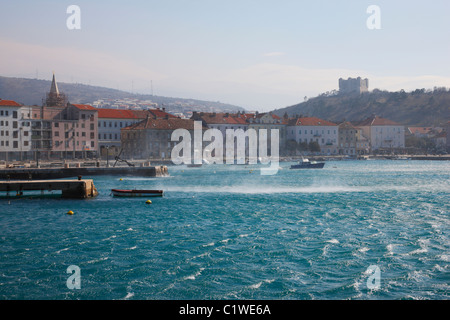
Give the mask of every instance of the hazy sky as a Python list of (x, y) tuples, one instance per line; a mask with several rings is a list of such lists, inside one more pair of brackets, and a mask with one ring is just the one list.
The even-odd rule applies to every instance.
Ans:
[[(151, 83), (155, 95), (212, 100), (239, 105), (251, 110), (265, 111), (295, 104), (323, 92), (338, 89), (338, 79), (359, 76), (369, 78), (369, 87), (390, 90), (429, 88), (436, 86), (450, 87), (450, 0), (416, 1), (412, 0), (368, 1), (360, 0), (286, 1), (215, 0), (103, 1), (10, 1), (0, 0), (0, 75), (45, 79), (50, 80), (54, 70), (58, 81), (91, 84), (140, 93), (151, 93)], [(66, 12), (68, 5), (77, 5), (81, 9), (79, 30), (69, 30), (65, 22), (71, 15)], [(380, 7), (380, 29), (368, 29), (366, 21), (373, 15), (366, 10), (371, 4)]]

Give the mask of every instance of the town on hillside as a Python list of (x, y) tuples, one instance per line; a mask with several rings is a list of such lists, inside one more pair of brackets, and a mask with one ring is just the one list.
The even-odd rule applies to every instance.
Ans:
[[(98, 107), (100, 105), (72, 104), (64, 93), (59, 91), (54, 74), (50, 89), (42, 106), (32, 106), (22, 105), (12, 100), (0, 99), (0, 160), (6, 162), (34, 160), (99, 159), (170, 160), (171, 150), (177, 142), (171, 141), (171, 133), (177, 129), (193, 130), (195, 121), (201, 121), (204, 128), (218, 129), (225, 135), (227, 129), (241, 129), (245, 132), (249, 129), (279, 130), (279, 154), (283, 157), (318, 156), (359, 158), (371, 155), (444, 154), (450, 150), (450, 122), (444, 127), (409, 127), (375, 115), (359, 121), (347, 121), (336, 123), (314, 117), (298, 116), (290, 117), (286, 114), (281, 117), (271, 112), (264, 113), (192, 112), (190, 117), (170, 113), (163, 107), (152, 104), (146, 109), (126, 109)], [(347, 92), (367, 90), (367, 79), (359, 79), (339, 80), (343, 91)]]

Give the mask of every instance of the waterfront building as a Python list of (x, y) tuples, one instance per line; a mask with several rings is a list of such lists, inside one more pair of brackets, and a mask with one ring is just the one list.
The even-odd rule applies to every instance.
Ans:
[(187, 129), (193, 138), (194, 128), (194, 120), (190, 119), (184, 119), (173, 117), (158, 118), (154, 116), (148, 116), (146, 119), (127, 127), (121, 129), (121, 137), (122, 153), (121, 157), (125, 158), (140, 159), (152, 159), (165, 160), (170, 159), (172, 150), (175, 145), (179, 143), (178, 141), (171, 141), (172, 132), (177, 129)]
[(0, 160), (23, 160), (31, 158), (31, 130), (30, 107), (26, 106), (23, 106), (15, 101), (11, 100), (4, 100), (0, 99)]
[(268, 153), (271, 154), (271, 145), (272, 147), (271, 138), (271, 131), (274, 129), (279, 131), (279, 153), (282, 153), (285, 147), (286, 139), (286, 122), (280, 117), (276, 115), (271, 112), (266, 113), (262, 113), (256, 112), (252, 118), (247, 115), (242, 115), (242, 117), (245, 117), (248, 123), (248, 128), (255, 129), (259, 137), (259, 130), (263, 129), (267, 129), (267, 143)]
[(157, 109), (139, 110), (115, 109), (98, 109), (98, 134), (99, 152), (100, 156), (105, 157), (111, 156), (113, 157), (119, 154), (121, 149), (121, 129), (130, 126), (147, 118), (147, 116), (158, 119), (171, 118), (177, 118), (164, 110), (166, 109)]
[(297, 144), (304, 143), (310, 144), (311, 142), (315, 142), (319, 145), (320, 149), (319, 153), (325, 155), (336, 155), (338, 152), (338, 134), (339, 126), (334, 123), (314, 117), (300, 117), (296, 119), (291, 119), (286, 127), (286, 140), (295, 140)]
[(405, 127), (391, 120), (383, 118), (374, 115), (364, 120), (353, 124), (361, 128), (363, 134), (369, 139), (372, 152), (376, 150), (381, 151), (392, 151), (405, 148)]
[(354, 127), (349, 121), (339, 124), (338, 131), (338, 136), (339, 140), (338, 147), (338, 154), (343, 155), (355, 156), (357, 153), (358, 131), (356, 127)]
[(51, 127), (51, 136), (52, 140), (51, 149), (53, 157), (58, 155), (62, 158), (72, 157), (73, 158), (91, 158), (97, 156), (98, 141), (97, 137), (98, 131), (97, 123), (98, 119), (98, 114), (97, 109), (89, 105), (79, 104), (72, 104), (68, 103), (67, 107), (63, 109), (57, 114), (50, 119)]
[(357, 155), (366, 155), (370, 153), (370, 143), (369, 139), (365, 136), (364, 137), (363, 131), (361, 128), (357, 127), (354, 127), (357, 129), (357, 133), (356, 150)]
[[(237, 132), (234, 130), (243, 130), (245, 134), (249, 127), (249, 125), (244, 116), (239, 113), (235, 114), (231, 113), (203, 112), (196, 112), (194, 111), (191, 119), (197, 121), (202, 121), (202, 125), (210, 129), (215, 129), (220, 130), (223, 138), (223, 156), (226, 157), (226, 148), (227, 130), (233, 130), (233, 132)], [(239, 141), (234, 142), (234, 154), (236, 157), (238, 148), (243, 147), (245, 150), (245, 155), (248, 156), (248, 137), (246, 137), (245, 142), (246, 146), (238, 146)], [(233, 138), (233, 142), (235, 141)]]

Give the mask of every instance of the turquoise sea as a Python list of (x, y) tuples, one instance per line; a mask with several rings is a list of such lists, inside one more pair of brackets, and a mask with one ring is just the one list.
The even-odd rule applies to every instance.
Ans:
[[(197, 168), (169, 166), (170, 177), (156, 178), (120, 177), (113, 176), (92, 177), (100, 194), (97, 198), (88, 200), (72, 200), (28, 195), (15, 199), (0, 198), (0, 299), (295, 299), (448, 299), (450, 295), (450, 161), (398, 161), (376, 160), (372, 161), (329, 161), (322, 170), (289, 170), (290, 163), (280, 163), (281, 168), (275, 176), (260, 175), (259, 165), (210, 165)], [(164, 189), (164, 198), (152, 198), (152, 204), (146, 205), (147, 198), (121, 199), (110, 197), (111, 188)], [(80, 289), (69, 289), (67, 279), (73, 275), (66, 270), (73, 265), (79, 268)], [(371, 266), (379, 269), (377, 287), (370, 286)], [(74, 215), (65, 214), (70, 210), (74, 211)]]

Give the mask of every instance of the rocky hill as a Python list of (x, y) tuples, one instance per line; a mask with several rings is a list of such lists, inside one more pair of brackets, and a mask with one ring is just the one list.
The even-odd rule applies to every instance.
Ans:
[(396, 92), (381, 91), (376, 89), (371, 92), (360, 94), (340, 94), (336, 92), (330, 92), (308, 100), (302, 103), (273, 111), (277, 115), (282, 116), (286, 113), (290, 116), (298, 115), (309, 116), (313, 116), (335, 122), (339, 122), (345, 120), (361, 120), (374, 114), (397, 122), (405, 125), (428, 126), (438, 126), (443, 125), (450, 120), (450, 91), (445, 88), (434, 88), (434, 90), (417, 89), (411, 92), (400, 91)]

